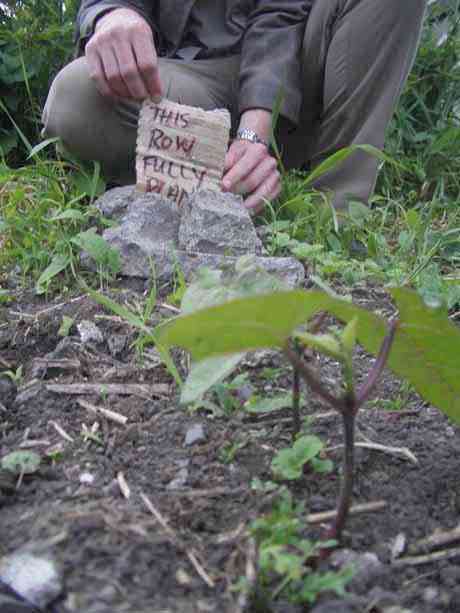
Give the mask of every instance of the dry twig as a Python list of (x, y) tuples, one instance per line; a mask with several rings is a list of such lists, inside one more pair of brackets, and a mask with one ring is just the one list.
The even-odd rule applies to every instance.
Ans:
[(68, 434), (56, 421), (49, 421), (49, 423), (56, 431), (60, 436), (69, 442), (74, 442), (74, 441), (73, 437)]
[(429, 554), (417, 556), (400, 558), (392, 562), (392, 566), (396, 567), (415, 566), (427, 564), (451, 559), (460, 557), (460, 547), (433, 552)]
[(102, 416), (108, 420), (113, 422), (119, 425), (126, 426), (128, 419), (126, 416), (124, 416), (117, 412), (90, 404), (90, 403), (80, 399), (76, 402), (83, 408), (89, 411), (94, 414)]
[[(357, 442), (354, 447), (358, 447), (381, 452), (404, 459), (416, 465), (418, 464), (418, 460), (416, 456), (407, 448), (403, 448), (387, 446), (381, 444), (370, 442)], [(343, 445), (338, 445), (333, 447), (327, 448), (324, 450), (327, 452), (335, 451), (343, 448)]]
[(414, 543), (408, 547), (408, 552), (411, 554), (415, 554), (432, 550), (460, 541), (460, 526), (457, 526), (455, 529), (442, 532), (436, 532), (430, 536), (420, 540)]
[(140, 384), (124, 384), (102, 383), (76, 383), (74, 384), (47, 384), (46, 389), (54, 393), (74, 395), (131, 395), (149, 399), (153, 397), (161, 397), (169, 393), (169, 384), (144, 385)]
[[(387, 501), (378, 501), (374, 502), (356, 505), (350, 508), (349, 515), (354, 515), (375, 512), (385, 509), (387, 505)], [(332, 520), (336, 517), (336, 510), (323, 512), (320, 513), (310, 514), (306, 517), (307, 523), (314, 524), (326, 523)]]

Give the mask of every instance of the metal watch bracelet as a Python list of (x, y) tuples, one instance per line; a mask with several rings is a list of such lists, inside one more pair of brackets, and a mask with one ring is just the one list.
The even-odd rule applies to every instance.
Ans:
[(246, 140), (253, 143), (260, 144), (264, 145), (265, 147), (269, 148), (269, 144), (258, 136), (256, 132), (248, 128), (244, 128), (237, 131), (236, 140)]

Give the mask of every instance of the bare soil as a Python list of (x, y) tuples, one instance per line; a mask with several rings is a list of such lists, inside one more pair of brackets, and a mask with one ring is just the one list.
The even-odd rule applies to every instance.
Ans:
[[(5, 376), (0, 378), (0, 399), (7, 411), (1, 414), (0, 456), (19, 449), (31, 448), (43, 457), (40, 470), (19, 484), (3, 472), (0, 479), (0, 554), (4, 554), (34, 543), (49, 551), (63, 570), (63, 595), (48, 610), (56, 612), (114, 613), (219, 612), (237, 613), (241, 608), (232, 586), (244, 574), (251, 549), (246, 530), (250, 521), (269, 507), (269, 498), (250, 489), (252, 478), (270, 479), (270, 462), (275, 450), (289, 445), (291, 424), (288, 410), (253, 418), (242, 410), (220, 417), (204, 413), (192, 414), (178, 403), (178, 389), (153, 350), (147, 350), (141, 362), (131, 346), (136, 334), (126, 323), (107, 313), (85, 296), (50, 301), (19, 294), (16, 301), (0, 307), (0, 372), (24, 367), (24, 375), (16, 391)], [(350, 518), (341, 547), (376, 554), (383, 565), (377, 574), (363, 572), (349, 587), (350, 598), (338, 602), (334, 595), (321, 598), (321, 611), (380, 613), (395, 605), (417, 613), (460, 611), (460, 556), (454, 543), (440, 547), (445, 559), (428, 561), (415, 567), (392, 563), (392, 547), (399, 534), (409, 545), (436, 532), (456, 528), (460, 509), (459, 430), (434, 408), (427, 406), (414, 392), (401, 396), (401, 384), (389, 372), (380, 386), (377, 401), (360, 413), (357, 440), (410, 449), (417, 459), (416, 464), (396, 454), (358, 447), (354, 504), (385, 500), (384, 510)], [(333, 509), (339, 485), (342, 437), (340, 419), (310, 396), (301, 411), (312, 418), (310, 429), (324, 440), (335, 469), (330, 475), (307, 474), (290, 488), (309, 514)], [(245, 365), (251, 384), (268, 396), (289, 388), (289, 366), (274, 352), (264, 352), (251, 357)], [(385, 294), (372, 288), (361, 288), (354, 297), (370, 308), (391, 309)], [(94, 321), (103, 334), (103, 343), (82, 343), (75, 325), (83, 320)], [(97, 383), (103, 386), (96, 394), (76, 395), (48, 388), (53, 384)], [(81, 405), (81, 400), (128, 417), (125, 426), (96, 415)], [(195, 424), (204, 426), (205, 439), (186, 447), (185, 434)], [(110, 392), (110, 383), (145, 385), (129, 396)], [(263, 609), (288, 613), (310, 609), (275, 602)], [(64, 314), (76, 321), (65, 339), (57, 334)], [(404, 399), (396, 412), (384, 408), (384, 401), (399, 398)], [(321, 365), (333, 385), (336, 365), (326, 362)], [(362, 373), (370, 367), (370, 357), (360, 353), (357, 358)], [(224, 452), (234, 442), (245, 443), (231, 459)], [(319, 536), (320, 526), (306, 526), (306, 534)], [(139, 296), (135, 289), (124, 290), (122, 295)], [(95, 421), (100, 425), (94, 436), (90, 433)]]

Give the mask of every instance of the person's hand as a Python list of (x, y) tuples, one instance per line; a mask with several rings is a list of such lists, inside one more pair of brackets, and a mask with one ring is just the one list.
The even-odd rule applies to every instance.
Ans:
[(235, 140), (228, 151), (225, 162), (225, 172), (223, 180), (223, 190), (247, 196), (245, 200), (245, 206), (252, 213), (258, 213), (263, 209), (267, 201), (275, 199), (281, 191), (281, 179), (276, 160), (269, 152), (265, 145), (242, 140)]
[(150, 97), (157, 99), (161, 97), (162, 91), (158, 67), (158, 61), (152, 31), (145, 19), (132, 9), (116, 9), (105, 15), (97, 23), (95, 32), (87, 44), (85, 52), (91, 77), (102, 95), (110, 97), (130, 98), (140, 100)]

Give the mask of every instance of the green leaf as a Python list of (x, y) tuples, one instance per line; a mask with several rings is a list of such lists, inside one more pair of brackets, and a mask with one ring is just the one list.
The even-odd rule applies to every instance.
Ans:
[(246, 402), (244, 406), (245, 411), (251, 414), (264, 414), (276, 411), (292, 406), (292, 393), (290, 392), (285, 394), (279, 395), (272, 398), (266, 398), (256, 397)]
[(291, 448), (284, 449), (278, 452), (272, 461), (271, 466), (274, 475), (278, 478), (288, 480), (294, 480), (300, 478), (302, 474), (304, 465), (311, 460), (316, 457), (323, 448), (323, 444), (318, 437), (312, 435), (309, 435), (298, 438)]
[(190, 315), (180, 317), (157, 328), (159, 338), (165, 346), (178, 345), (190, 351), (196, 360), (227, 353), (234, 353), (268, 347), (282, 347), (295, 327), (303, 323), (318, 310), (318, 302), (322, 305), (323, 295), (319, 294), (306, 301), (307, 293), (300, 291), (281, 292), (235, 300), (224, 304), (204, 309)]
[(27, 158), (28, 159), (30, 159), (36, 155), (51, 144), (58, 142), (61, 139), (58, 137), (53, 137), (45, 140), (36, 145), (31, 149)]
[(304, 188), (311, 185), (315, 181), (340, 165), (350, 157), (354, 153), (358, 151), (362, 151), (376, 157), (382, 161), (390, 163), (397, 166), (402, 167), (402, 165), (391, 158), (375, 147), (368, 145), (355, 145), (341, 149), (333, 154), (315, 168), (307, 177), (301, 186)]
[(74, 319), (70, 317), (64, 315), (62, 319), (62, 321), (58, 331), (58, 335), (62, 337), (67, 337), (69, 334), (72, 327), (74, 323)]
[(36, 286), (36, 291), (38, 294), (42, 294), (46, 292), (49, 284), (52, 279), (69, 266), (70, 262), (70, 257), (67, 255), (59, 254), (55, 254), (51, 262), (48, 266), (43, 272), (37, 281)]
[(419, 295), (406, 289), (393, 289), (391, 293), (398, 307), (400, 323), (392, 352), (390, 356), (389, 366), (400, 375), (406, 378), (425, 399), (445, 412), (451, 418), (460, 424), (460, 379), (459, 374), (460, 328), (449, 320), (446, 308), (435, 304), (431, 305), (425, 303)]
[(358, 318), (355, 318), (350, 321), (347, 324), (341, 335), (341, 343), (343, 348), (348, 355), (352, 356), (355, 346), (357, 337), (358, 323)]
[(70, 240), (89, 254), (99, 266), (106, 268), (115, 275), (121, 268), (119, 252), (108, 244), (104, 238), (96, 233), (93, 229), (90, 229), (77, 235)]
[(123, 319), (132, 326), (139, 329), (148, 334), (153, 333), (144, 323), (141, 317), (137, 315), (129, 309), (98, 292), (95, 291), (88, 287), (85, 288), (94, 300)]
[(70, 220), (79, 221), (83, 221), (85, 218), (84, 214), (80, 211), (75, 209), (67, 209), (49, 218), (49, 221)]
[(181, 403), (188, 403), (197, 401), (214, 385), (220, 382), (232, 372), (244, 357), (245, 353), (239, 353), (228, 356), (221, 356), (209, 358), (193, 364), (189, 375), (182, 390), (181, 399)]
[(306, 332), (295, 333), (294, 338), (302, 343), (305, 347), (309, 347), (333, 358), (340, 361), (342, 360), (342, 347), (338, 340), (332, 334), (311, 334)]
[(2, 469), (11, 472), (16, 475), (25, 474), (32, 474), (36, 472), (40, 466), (41, 460), (39, 455), (31, 451), (16, 451), (4, 456), (1, 461), (1, 465)]

